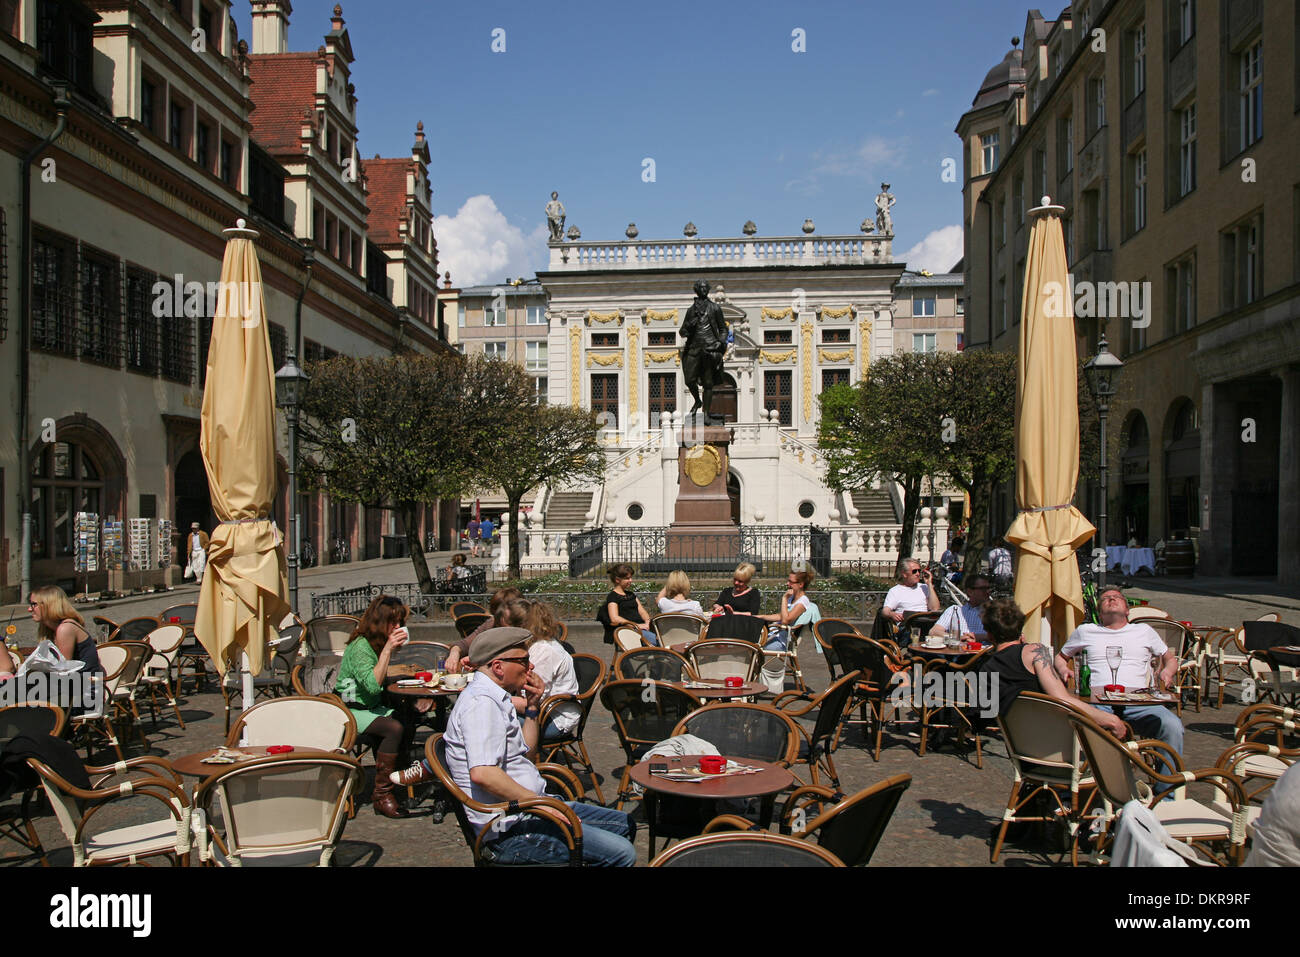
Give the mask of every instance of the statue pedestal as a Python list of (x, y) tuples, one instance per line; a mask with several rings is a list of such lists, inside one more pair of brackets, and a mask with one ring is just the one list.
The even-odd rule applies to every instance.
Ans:
[(679, 454), (679, 485), (673, 522), (665, 534), (665, 560), (669, 570), (678, 568), (688, 571), (725, 571), (735, 567), (740, 555), (740, 528), (732, 522), (730, 499), (727, 486), (731, 431), (723, 426), (696, 426), (685, 429)]

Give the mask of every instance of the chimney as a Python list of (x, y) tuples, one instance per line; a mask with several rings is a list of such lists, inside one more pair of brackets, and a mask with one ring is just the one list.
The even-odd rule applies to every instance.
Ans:
[(276, 54), (288, 52), (287, 34), (292, 7), (290, 0), (251, 0), (252, 14), (252, 53), (257, 54)]

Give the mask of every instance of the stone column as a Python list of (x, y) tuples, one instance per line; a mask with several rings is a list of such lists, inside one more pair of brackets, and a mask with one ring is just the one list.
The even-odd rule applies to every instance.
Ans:
[[(1236, 482), (1238, 453), (1239, 427), (1235, 417), (1236, 405), (1226, 384), (1207, 383), (1202, 387), (1201, 428), (1201, 492), (1203, 501), (1197, 572), (1202, 575), (1230, 575), (1232, 550), (1232, 491)], [(1207, 494), (1209, 499), (1208, 508), (1203, 507)]]
[(1279, 441), (1278, 572), (1278, 584), (1290, 587), (1300, 586), (1300, 544), (1295, 533), (1300, 521), (1300, 453), (1296, 443), (1300, 436), (1300, 367), (1290, 366), (1279, 371), (1282, 384)]

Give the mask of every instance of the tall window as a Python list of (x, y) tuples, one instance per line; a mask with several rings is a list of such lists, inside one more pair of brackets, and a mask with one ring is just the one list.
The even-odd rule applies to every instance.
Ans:
[(1047, 182), (1046, 178), (1047, 166), (1047, 156), (1045, 148), (1036, 148), (1033, 154), (1033, 176), (1032, 197), (1035, 202), (1047, 192)]
[(69, 557), (73, 555), (75, 546), (75, 514), (80, 511), (100, 513), (104, 486), (101, 469), (93, 457), (81, 445), (65, 442), (48, 443), (35, 457), (32, 476), (33, 556), (46, 559)]
[(1173, 335), (1188, 330), (1195, 326), (1195, 258), (1193, 254), (1166, 267), (1166, 311), (1169, 329)]
[(788, 370), (773, 370), (764, 373), (764, 407), (769, 410), (775, 409), (779, 416), (779, 424), (786, 427), (793, 425), (792, 380), (792, 372)]
[(534, 395), (534, 405), (548, 405), (548, 376), (537, 376), (533, 377)]
[(528, 306), (526, 316), (526, 324), (543, 326), (547, 324), (544, 306)]
[(205, 169), (211, 169), (211, 148), (212, 130), (209, 124), (198, 122), (195, 128), (195, 159), (199, 166)]
[(936, 313), (936, 298), (934, 294), (924, 295), (915, 294), (913, 298), (913, 304), (912, 315), (915, 317), (933, 317)]
[(1103, 77), (1099, 76), (1089, 79), (1086, 90), (1086, 135), (1088, 139), (1106, 125), (1105, 96), (1105, 82)]
[(183, 314), (173, 316), (163, 316), (160, 320), (161, 342), (160, 358), (163, 378), (188, 385), (193, 381), (194, 358), (194, 331), (193, 320)]
[(1006, 279), (999, 279), (997, 285), (997, 292), (994, 307), (997, 318), (997, 327), (999, 333), (1005, 333), (1007, 329), (1006, 286)]
[(484, 343), (484, 354), (486, 358), (493, 359), (504, 360), (507, 356), (507, 349), (508, 343), (504, 341), (488, 341)]
[(1000, 153), (1000, 134), (997, 130), (980, 136), (982, 161), (982, 173), (987, 174), (994, 172), (998, 165)]
[(1131, 160), (1133, 173), (1132, 178), (1133, 218), (1132, 216), (1133, 232), (1139, 231), (1146, 226), (1147, 174), (1147, 151), (1143, 149), (1132, 156)]
[(650, 418), (649, 425), (652, 429), (660, 426), (660, 414), (677, 410), (677, 373), (667, 373), (650, 373), (648, 377), (648, 414)]
[(119, 364), (121, 351), (121, 305), (119, 294), (118, 270), (116, 261), (94, 257), (83, 257), (81, 268), (81, 298), (80, 309), (82, 318), (81, 343), (82, 357), (90, 361), (115, 367)]
[(1135, 98), (1145, 91), (1146, 46), (1146, 31), (1145, 22), (1136, 28), (1131, 34), (1131, 87), (1132, 97)]
[(1141, 326), (1132, 322), (1128, 322), (1128, 334), (1127, 353), (1132, 354), (1141, 351), (1147, 347), (1147, 334), (1148, 328), (1146, 324)]
[(1026, 210), (1024, 188), (1024, 178), (1022, 174), (1018, 174), (1013, 181), (1013, 196), (1012, 200), (1018, 228), (1024, 224), (1026, 214)]
[(152, 289), (155, 279), (154, 275), (129, 269), (126, 280), (126, 331), (127, 369), (153, 375), (158, 369), (158, 321), (152, 310)]
[(1006, 198), (1001, 198), (996, 205), (998, 244), (999, 248), (1005, 245), (1007, 236), (1007, 220), (1008, 212)]
[(1240, 101), (1241, 149), (1246, 149), (1262, 137), (1262, 41), (1257, 41), (1240, 56)]
[(839, 368), (835, 369), (824, 369), (822, 372), (822, 391), (825, 391), (837, 385), (849, 385), (849, 380), (850, 370), (846, 368)]
[(184, 106), (178, 103), (170, 103), (168, 114), (169, 119), (168, 132), (168, 140), (173, 149), (183, 152), (188, 152), (188, 138), (186, 134), (186, 110)]
[(227, 140), (223, 140), (220, 145), (219, 175), (223, 182), (231, 186), (236, 186), (236, 172), (234, 160), (234, 144)]
[(1178, 38), (1180, 46), (1190, 40), (1194, 34), (1195, 28), (1195, 0), (1178, 0)]
[(590, 376), (591, 394), (591, 410), (599, 415), (604, 414), (607, 427), (617, 428), (619, 407), (618, 392), (618, 374), (594, 374)]
[(33, 246), (32, 315), (32, 344), (34, 348), (74, 355), (76, 350), (76, 339), (74, 333), (76, 302), (74, 248), (61, 242), (37, 239)]
[(851, 341), (851, 330), (844, 328), (838, 328), (834, 329), (823, 329), (821, 341), (825, 344), (848, 343)]
[(937, 333), (913, 333), (912, 338), (912, 351), (915, 353), (934, 353), (937, 349)]
[(545, 371), (548, 367), (547, 342), (526, 342), (526, 369), (533, 371)]
[(1197, 123), (1196, 104), (1193, 103), (1179, 113), (1180, 136), (1179, 167), (1179, 196), (1185, 196), (1196, 188), (1196, 147)]
[(1073, 119), (1072, 114), (1067, 114), (1059, 121), (1058, 150), (1058, 179), (1063, 179), (1073, 170), (1074, 143), (1073, 138)]
[(141, 125), (152, 134), (156, 132), (157, 86), (148, 80), (142, 80), (141, 93)]
[(1259, 298), (1262, 285), (1262, 251), (1260, 247), (1262, 232), (1262, 215), (1256, 215), (1226, 230), (1222, 235), (1222, 254), (1223, 303), (1225, 309), (1239, 308), (1253, 302)]
[(484, 303), (485, 326), (503, 326), (507, 324), (506, 315), (506, 310), (504, 304), (497, 304), (492, 302)]
[(466, 307), (464, 303), (459, 303), (457, 311), (457, 323), (459, 328), (466, 328)]

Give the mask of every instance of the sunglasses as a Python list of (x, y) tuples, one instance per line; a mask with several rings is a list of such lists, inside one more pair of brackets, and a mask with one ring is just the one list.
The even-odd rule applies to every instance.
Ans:
[(524, 667), (528, 667), (530, 663), (530, 658), (526, 654), (525, 656), (503, 657), (493, 660), (501, 662), (505, 662), (518, 664)]

